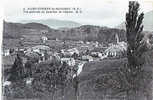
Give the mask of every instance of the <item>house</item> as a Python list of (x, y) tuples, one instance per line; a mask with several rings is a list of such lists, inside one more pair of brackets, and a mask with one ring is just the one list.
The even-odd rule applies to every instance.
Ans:
[(54, 52), (50, 52), (52, 51), (48, 52), (48, 58), (49, 56), (48, 60), (55, 60), (56, 58), (57, 61), (61, 61), (60, 53)]
[(108, 52), (106, 55), (104, 52), (100, 58), (102, 60), (108, 57)]
[(45, 45), (38, 45), (27, 49), (26, 52), (36, 52), (40, 54), (41, 55), (43, 55), (45, 52), (49, 52), (50, 51), (50, 47)]
[[(27, 49), (26, 53), (24, 54), (26, 55), (34, 55), (34, 58), (35, 56), (39, 61), (40, 62), (47, 60), (49, 57), (48, 58), (47, 54), (50, 50), (50, 47), (43, 45), (38, 45)], [(31, 57), (33, 56), (29, 56)], [(38, 57), (38, 56), (39, 56), (40, 57)], [(36, 57), (36, 56), (37, 56), (37, 57)]]
[(70, 66), (74, 66), (75, 64), (75, 59), (73, 58), (61, 58), (61, 63), (65, 62)]
[(98, 52), (91, 52), (91, 56), (94, 57), (102, 57), (102, 53)]
[(118, 43), (110, 46), (104, 51), (105, 55), (107, 55), (109, 57), (120, 57), (124, 56), (127, 50), (127, 44), (124, 42), (118, 42)]
[(33, 48), (27, 48), (25, 52), (25, 53), (34, 51), (31, 49)]
[(84, 45), (83, 45), (78, 48), (78, 49), (81, 54), (85, 54), (91, 50), (89, 47), (90, 46)]
[(90, 44), (90, 42), (86, 41), (86, 44)]
[(5, 87), (6, 86), (10, 86), (12, 84), (11, 81), (4, 81), (3, 83), (2, 81), (2, 86)]
[(50, 47), (45, 45), (39, 45), (32, 47), (33, 52), (35, 50), (39, 50), (39, 52), (44, 51), (49, 51), (50, 49)]
[(39, 54), (36, 52), (26, 52), (25, 55), (26, 58), (29, 59), (34, 62), (37, 62), (41, 60), (40, 54)]
[(115, 34), (116, 43), (114, 45), (113, 43), (109, 44), (109, 47), (105, 50), (104, 54), (108, 57), (121, 57), (125, 56), (125, 54), (127, 50), (127, 43), (123, 41), (121, 42), (120, 43), (118, 34)]
[(61, 51), (62, 56), (65, 57), (71, 57), (72, 55), (73, 54), (63, 49)]
[(75, 48), (73, 48), (66, 50), (62, 49), (61, 52), (64, 56), (70, 57), (74, 55), (75, 54), (79, 55), (79, 50)]
[(74, 53), (78, 55), (79, 55), (79, 52), (77, 48), (74, 48), (66, 50), (73, 55)]
[(55, 41), (59, 41), (58, 37), (57, 39), (56, 37)]
[(92, 56), (87, 55), (83, 55), (81, 59), (84, 61), (89, 61), (87, 62), (93, 61), (93, 60)]
[(33, 80), (35, 79), (32, 78), (28, 78), (30, 79), (26, 79), (26, 83), (27, 85), (31, 85)]
[(3, 51), (3, 55), (5, 56), (9, 56), (10, 54), (10, 49), (6, 49), (4, 50)]
[(80, 40), (76, 43), (81, 44), (85, 43), (84, 42)]
[(17, 55), (10, 55), (8, 56), (3, 56), (2, 60), (3, 58), (2, 66), (5, 68), (11, 68), (14, 63), (16, 56)]

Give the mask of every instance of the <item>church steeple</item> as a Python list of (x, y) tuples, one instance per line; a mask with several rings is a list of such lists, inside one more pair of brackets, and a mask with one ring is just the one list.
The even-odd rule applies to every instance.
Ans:
[(48, 32), (44, 31), (42, 33), (41, 39), (43, 44), (46, 44), (46, 42), (48, 39), (46, 35), (46, 33)]
[(119, 43), (119, 37), (117, 33), (115, 35), (116, 43)]

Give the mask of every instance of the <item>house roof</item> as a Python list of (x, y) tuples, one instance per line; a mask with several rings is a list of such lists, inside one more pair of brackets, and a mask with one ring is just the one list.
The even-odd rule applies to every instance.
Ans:
[(93, 59), (93, 57), (88, 55), (84, 55), (86, 56), (82, 56), (82, 59)]
[(78, 51), (78, 49), (77, 48), (73, 48), (71, 49), (66, 50), (70, 52)]
[(69, 60), (74, 60), (74, 58), (61, 58), (62, 61)]
[(27, 57), (34, 58), (39, 58), (40, 57), (38, 53), (34, 52), (29, 52), (25, 53), (26, 58)]
[(119, 52), (126, 51), (126, 47), (127, 48), (125, 43), (122, 42), (116, 45), (113, 45), (109, 47), (104, 51), (106, 52)]
[(50, 50), (50, 47), (48, 46), (42, 45), (38, 45), (31, 48), (33, 49), (37, 49), (46, 50)]

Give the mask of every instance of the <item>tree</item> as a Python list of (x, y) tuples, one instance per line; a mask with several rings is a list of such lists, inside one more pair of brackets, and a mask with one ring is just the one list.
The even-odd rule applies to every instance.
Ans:
[(138, 13), (139, 7), (139, 3), (135, 1), (130, 1), (129, 4), (129, 11), (130, 12), (126, 13), (126, 34), (128, 46), (127, 49), (128, 66), (129, 66), (131, 71), (137, 70), (137, 68), (141, 68), (140, 67), (143, 63), (139, 61), (138, 60), (146, 50), (145, 46), (146, 46), (144, 41), (142, 41), (144, 36), (142, 33), (143, 29), (142, 20), (143, 22), (144, 15), (142, 12), (139, 16)]
[(66, 62), (63, 62), (61, 66), (58, 70), (58, 84), (61, 88), (62, 92), (62, 99), (64, 99), (64, 97), (65, 87), (69, 84), (67, 84), (69, 80), (68, 75), (70, 71), (69, 72), (70, 68), (69, 69), (70, 65), (69, 67)]
[(80, 56), (76, 53), (75, 53), (71, 56), (75, 59), (77, 59), (78, 56)]
[(126, 82), (128, 86), (128, 92), (130, 91), (133, 96), (133, 98), (129, 98), (129, 100), (136, 100), (138, 99), (135, 93), (139, 91), (141, 86), (139, 86), (140, 82), (142, 82), (142, 77), (141, 77), (143, 73), (142, 66), (145, 63), (143, 58), (143, 54), (149, 49), (148, 46), (147, 41), (144, 40), (144, 34), (142, 34), (143, 28), (142, 21), (143, 23), (144, 14), (142, 13), (139, 14), (138, 12), (139, 10), (139, 6), (140, 6), (138, 2), (136, 1), (129, 1), (129, 9), (127, 14), (126, 12), (126, 29), (127, 45), (128, 43), (127, 50), (127, 54), (128, 64), (125, 69), (127, 70), (125, 71), (126, 77)]
[(25, 65), (25, 77), (26, 77), (30, 78), (32, 75), (32, 66), (34, 66), (34, 63), (33, 65), (32, 60), (31, 62), (30, 60), (26, 62)]
[(78, 87), (79, 83), (79, 79), (77, 78), (79, 78), (76, 72), (76, 75), (73, 80), (73, 86), (75, 90), (75, 92), (76, 100), (78, 100), (79, 92), (78, 88), (80, 87)]
[(40, 94), (44, 94), (41, 96), (45, 97), (43, 95), (47, 96), (47, 94), (52, 97), (52, 100), (54, 100), (54, 99), (56, 92), (57, 91), (62, 90), (62, 99), (64, 96), (64, 88), (66, 87), (67, 83), (68, 66), (67, 64), (63, 63), (63, 64), (59, 62), (55, 62), (53, 61), (50, 63), (41, 63), (36, 66), (34, 76), (33, 85), (32, 85), (34, 90), (39, 94), (40, 97)]
[(13, 82), (19, 81), (23, 79), (24, 71), (22, 59), (18, 53), (17, 52), (17, 56), (11, 69), (10, 70), (10, 76), (8, 80), (12, 81)]

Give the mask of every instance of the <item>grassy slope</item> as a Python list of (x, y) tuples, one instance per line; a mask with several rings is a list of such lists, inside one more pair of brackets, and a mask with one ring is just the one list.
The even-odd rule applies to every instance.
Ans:
[(79, 78), (80, 76), (80, 82), (90, 79), (94, 78), (101, 74), (108, 72), (111, 70), (115, 70), (119, 68), (119, 67), (123, 67), (126, 62), (126, 61), (125, 57), (124, 59), (120, 59), (108, 60), (109, 59), (98, 62), (93, 62), (87, 63), (84, 65), (83, 70), (80, 75)]
[[(120, 59), (108, 60), (104, 60), (100, 62), (95, 62), (87, 63), (84, 67), (82, 72), (79, 77), (80, 79), (79, 85), (80, 97), (79, 95), (80, 100), (87, 100), (91, 99), (92, 100), (100, 100), (104, 98), (103, 94), (109, 94), (110, 92), (110, 96), (115, 98), (116, 97), (120, 97), (116, 100), (123, 100), (123, 98), (119, 98), (125, 96), (126, 96), (125, 92), (120, 92), (119, 94), (115, 95), (112, 96), (112, 94), (116, 93), (116, 89), (115, 91), (111, 91), (112, 89), (111, 87), (117, 86), (121, 87), (125, 87), (127, 85), (122, 85), (118, 79), (119, 79), (118, 75), (117, 77), (118, 69), (122, 67), (122, 69), (127, 62), (127, 60), (126, 58), (124, 59)], [(146, 52), (144, 55), (146, 62), (146, 63), (143, 67), (144, 73), (142, 73), (142, 78), (144, 79), (140, 81), (141, 87), (141, 85), (144, 86), (143, 84), (147, 84), (149, 87), (149, 83), (151, 80), (152, 79), (150, 75), (152, 75), (153, 71), (153, 51), (148, 51), (150, 52)], [(122, 76), (121, 78), (123, 79)], [(101, 86), (96, 86), (99, 85)], [(97, 81), (98, 80), (100, 81)], [(103, 87), (104, 86), (106, 87)]]
[[(94, 80), (99, 79), (100, 79), (104, 76), (106, 75), (110, 75), (117, 71), (119, 69), (117, 68), (124, 67), (124, 65), (127, 61), (127, 59), (115, 59), (113, 60), (104, 60), (100, 62), (95, 62), (87, 63), (84, 67), (83, 71), (80, 75), (79, 77), (80, 79), (79, 87), (80, 97), (79, 95), (80, 100), (84, 100), (84, 99), (88, 100), (92, 99), (90, 100), (95, 100), (95, 99), (97, 100), (105, 98), (102, 96), (104, 95), (106, 91), (100, 88), (96, 89), (96, 81)], [(108, 89), (107, 89), (108, 91), (110, 90)], [(106, 84), (108, 84), (107, 82)]]

